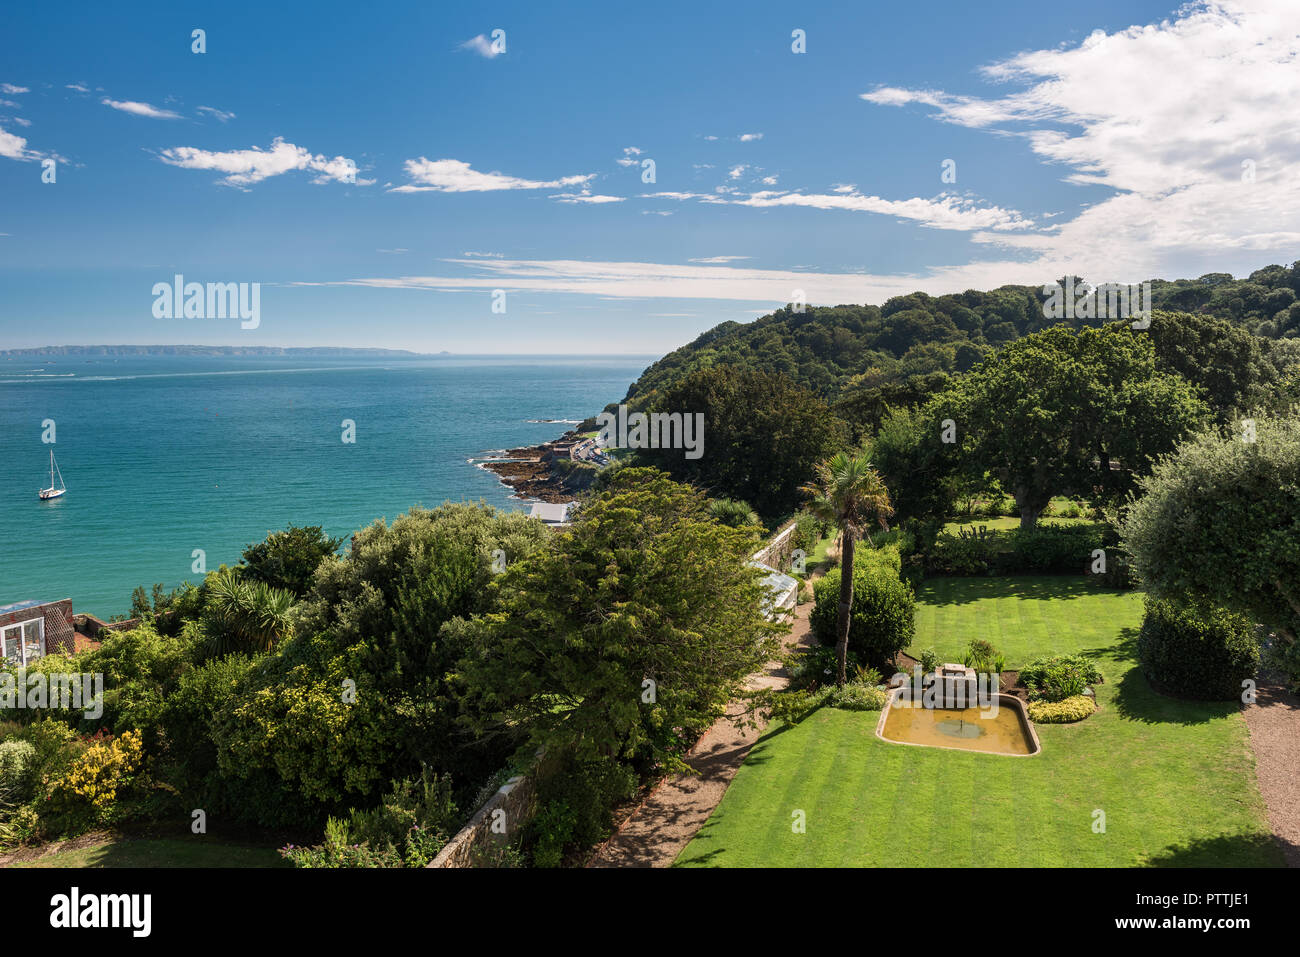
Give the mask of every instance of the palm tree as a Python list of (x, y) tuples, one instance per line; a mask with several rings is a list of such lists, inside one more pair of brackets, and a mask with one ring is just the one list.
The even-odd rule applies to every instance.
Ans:
[(720, 498), (709, 501), (709, 514), (721, 524), (734, 528), (760, 525), (761, 521), (756, 512), (744, 501), (726, 498)]
[(261, 581), (251, 582), (241, 577), (237, 570), (223, 567), (208, 579), (208, 608), (209, 652), (216, 656), (237, 652), (254, 653), (269, 651), (274, 644), (291, 633), (291, 625), (289, 613), (295, 599), (291, 591), (272, 587)]
[(894, 514), (887, 490), (879, 474), (872, 466), (868, 455), (841, 452), (817, 466), (815, 480), (801, 487), (801, 491), (811, 497), (807, 508), (815, 517), (838, 526), (842, 534), (840, 598), (837, 623), (838, 684), (843, 685), (847, 678), (847, 655), (854, 587), (853, 582), (855, 539), (874, 519), (887, 531), (887, 519)]

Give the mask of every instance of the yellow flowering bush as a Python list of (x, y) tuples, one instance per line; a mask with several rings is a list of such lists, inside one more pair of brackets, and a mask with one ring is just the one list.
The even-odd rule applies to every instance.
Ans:
[(1093, 714), (1095, 707), (1092, 698), (1082, 695), (1075, 695), (1058, 702), (1036, 701), (1028, 703), (1028, 712), (1030, 719), (1036, 723), (1073, 723), (1084, 719)]
[(131, 730), (110, 741), (94, 743), (75, 760), (65, 776), (53, 782), (49, 798), (52, 812), (82, 822), (88, 817), (95, 823), (104, 823), (112, 817), (118, 792), (131, 783), (133, 774), (139, 766), (143, 755), (142, 739), (139, 730)]

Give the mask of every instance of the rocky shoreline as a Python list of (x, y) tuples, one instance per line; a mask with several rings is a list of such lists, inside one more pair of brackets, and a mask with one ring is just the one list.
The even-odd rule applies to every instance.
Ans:
[(474, 464), (491, 472), (505, 485), (512, 489), (516, 497), (524, 500), (558, 504), (572, 501), (579, 492), (590, 484), (590, 478), (581, 471), (561, 470), (554, 465), (558, 461), (568, 461), (559, 457), (556, 450), (556, 445), (576, 441), (578, 434), (576, 430), (570, 430), (554, 440), (537, 445), (510, 449), (491, 458), (474, 460)]

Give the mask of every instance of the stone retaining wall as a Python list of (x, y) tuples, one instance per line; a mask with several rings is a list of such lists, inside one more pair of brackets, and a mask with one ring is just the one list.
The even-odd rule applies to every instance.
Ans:
[(482, 853), (502, 844), (513, 841), (522, 827), (529, 821), (536, 808), (537, 783), (553, 769), (540, 750), (534, 763), (524, 774), (511, 777), (482, 805), (469, 821), (448, 843), (427, 868), (456, 868), (475, 867)]

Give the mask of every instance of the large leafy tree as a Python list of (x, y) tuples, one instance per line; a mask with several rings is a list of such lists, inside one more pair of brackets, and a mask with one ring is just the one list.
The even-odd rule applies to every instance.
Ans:
[(296, 597), (303, 597), (310, 589), (313, 574), (325, 558), (336, 554), (345, 539), (327, 536), (320, 526), (296, 526), (292, 524), (286, 529), (270, 533), (264, 541), (247, 546), (243, 552), (240, 570), (245, 578), (266, 583), (270, 587), (288, 590)]
[(936, 403), (932, 402), (918, 408), (889, 410), (870, 441), (870, 459), (890, 491), (895, 521), (902, 522), (911, 520), (941, 522), (952, 514), (963, 488), (963, 477), (956, 445), (937, 441), (941, 428), (941, 417)]
[(654, 469), (623, 468), (586, 504), (575, 524), (547, 548), (512, 566), (492, 586), (501, 601), (499, 610), (465, 625), (473, 649), (461, 665), (461, 685), (479, 733), (523, 729), (534, 743), (585, 760), (611, 758), (681, 770), (685, 754), (698, 735), (722, 714), (728, 701), (744, 692), (744, 679), (776, 655), (784, 627), (765, 618), (763, 573), (747, 561), (760, 542), (753, 527), (729, 528), (710, 517), (703, 493)]
[(1127, 493), (1155, 456), (1172, 450), (1178, 440), (1199, 424), (1209, 412), (1190, 383), (1179, 376), (1157, 370), (1153, 347), (1147, 335), (1120, 324), (1074, 331), (1059, 325), (1019, 339), (960, 378), (952, 391), (936, 402), (937, 412), (953, 421), (964, 462), (973, 479), (990, 472), (1015, 498), (1024, 528), (1032, 528), (1054, 494), (1069, 494), (1112, 503)]
[(1141, 493), (1121, 522), (1121, 533), (1146, 588), (1158, 596), (1179, 599), (1200, 598), (1245, 614), (1269, 627), (1280, 639), (1279, 655), (1295, 683), (1300, 681), (1300, 471), (1300, 412), (1299, 408), (1287, 415), (1254, 419), (1254, 440), (1245, 426), (1203, 431), (1156, 464), (1150, 476), (1140, 482)]
[(817, 518), (836, 524), (841, 531), (841, 555), (840, 600), (838, 609), (836, 650), (838, 661), (837, 683), (843, 685), (847, 679), (847, 657), (854, 589), (854, 557), (857, 537), (874, 522), (886, 529), (893, 511), (885, 484), (865, 455), (852, 455), (841, 452), (816, 467), (816, 479), (802, 488), (809, 497), (807, 508)]
[(817, 462), (833, 452), (841, 442), (841, 426), (824, 401), (784, 375), (720, 366), (695, 373), (657, 398), (652, 408), (668, 413), (703, 414), (704, 436), (703, 455), (689, 460), (681, 449), (642, 450), (639, 458), (713, 494), (747, 501), (765, 520), (774, 521), (794, 510), (799, 501), (798, 488)]

